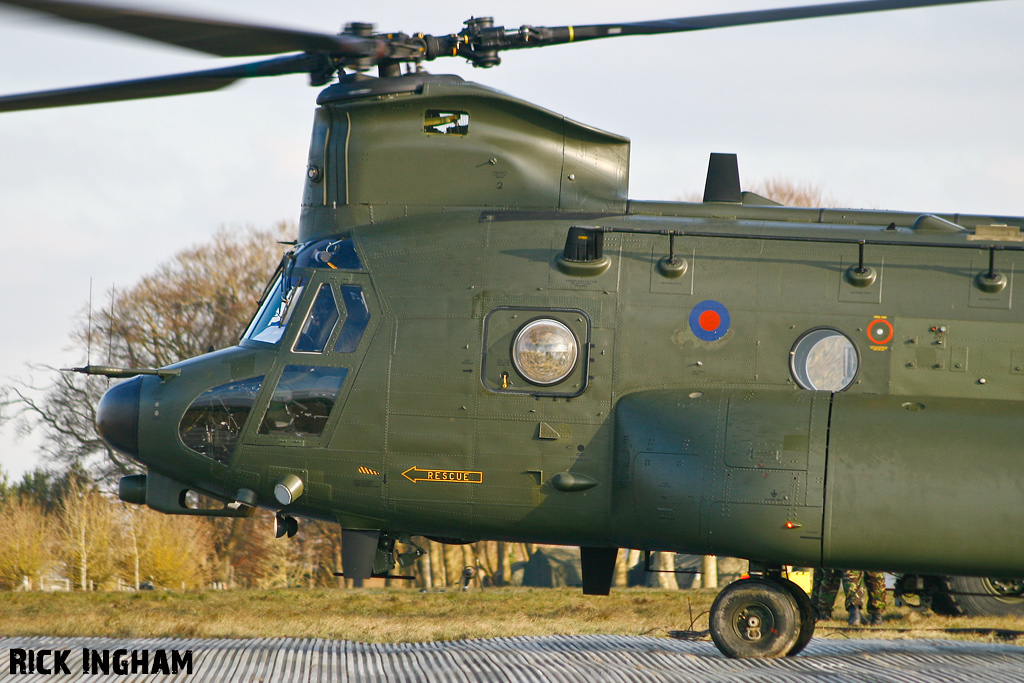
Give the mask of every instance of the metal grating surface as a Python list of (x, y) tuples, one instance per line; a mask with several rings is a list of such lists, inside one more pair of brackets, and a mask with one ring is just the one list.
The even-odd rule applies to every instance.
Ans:
[[(780, 660), (732, 660), (722, 657), (711, 643), (644, 637), (596, 636), (558, 636), (424, 643), (380, 644), (308, 639), (205, 640), (201, 639), (128, 639), (13, 637), (0, 638), (0, 681), (168, 682), (321, 683), (366, 681), (460, 683), (534, 682), (539, 683), (599, 682), (618, 683), (649, 682), (742, 683), (818, 683), (822, 681), (938, 683), (967, 681), (1024, 682), (1024, 647), (932, 640), (813, 640), (799, 657)], [(97, 650), (193, 650), (193, 675), (82, 675), (82, 648)], [(71, 650), (67, 663), (73, 675), (10, 675), (11, 648)]]

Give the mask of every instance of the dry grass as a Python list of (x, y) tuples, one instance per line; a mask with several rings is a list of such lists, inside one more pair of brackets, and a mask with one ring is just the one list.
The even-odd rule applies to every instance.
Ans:
[[(3, 635), (138, 637), (194, 637), (229, 638), (286, 637), (339, 639), (372, 642), (406, 642), (562, 634), (605, 634), (665, 636), (670, 630), (706, 630), (707, 613), (716, 591), (665, 591), (649, 589), (621, 589), (606, 597), (583, 596), (578, 589), (509, 588), (468, 591), (426, 592), (404, 589), (222, 591), (113, 593), (0, 593), (0, 631)], [(954, 637), (971, 640), (1009, 642), (993, 634), (949, 633), (943, 629), (985, 629), (1024, 630), (1024, 619), (950, 619), (903, 609), (889, 611), (883, 628), (844, 629), (844, 620), (821, 623), (816, 637), (929, 638)]]
[(837, 608), (834, 614), (836, 619), (818, 623), (815, 638), (834, 638), (921, 639), (925, 638), (962, 640), (973, 642), (995, 642), (1009, 644), (1024, 645), (1024, 617), (943, 617), (930, 612), (921, 613), (907, 608), (896, 608), (886, 612), (882, 626), (850, 628), (845, 621), (846, 614)]
[(632, 589), (615, 592), (611, 597), (587, 597), (578, 590), (510, 588), (422, 593), (406, 589), (219, 591), (169, 591), (129, 593), (7, 593), (0, 595), (0, 634), (16, 635), (144, 637), (311, 637), (376, 642), (407, 642), (525, 635), (574, 634), (664, 634), (670, 629), (687, 627), (687, 597), (692, 601), (695, 615), (709, 607), (714, 592), (675, 592)]

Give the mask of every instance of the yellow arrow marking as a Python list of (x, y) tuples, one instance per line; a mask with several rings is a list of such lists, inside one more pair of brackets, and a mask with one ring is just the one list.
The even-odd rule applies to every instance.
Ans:
[(482, 483), (482, 479), (483, 473), (479, 471), (466, 471), (442, 469), (421, 469), (415, 466), (408, 469), (401, 474), (411, 482), (428, 481), (455, 483)]

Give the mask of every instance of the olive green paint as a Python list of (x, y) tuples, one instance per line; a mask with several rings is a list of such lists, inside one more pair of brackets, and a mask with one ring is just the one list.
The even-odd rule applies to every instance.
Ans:
[[(312, 355), (291, 352), (301, 326), (293, 321), (277, 346), (250, 343), (178, 364), (180, 377), (143, 377), (139, 433), (141, 459), (166, 478), (230, 501), (251, 490), (261, 505), (290, 514), (338, 520), (345, 528), (466, 540), (481, 538), (733, 555), (764, 562), (935, 572), (1020, 574), (1024, 558), (1012, 521), (1024, 514), (1018, 461), (1024, 396), (1024, 316), (1013, 302), (1015, 273), (1024, 265), (1020, 250), (1000, 249), (994, 258), (1007, 283), (996, 292), (978, 282), (988, 269), (987, 243), (1004, 248), (1013, 242), (974, 241), (977, 226), (1023, 223), (1015, 218), (790, 208), (744, 193), (742, 203), (627, 202), (629, 142), (478, 85), (422, 77), (407, 91), (378, 96), (327, 89), (315, 118), (300, 233), (302, 243), (334, 235), (351, 238), (362, 268), (296, 270), (309, 281), (293, 312), (295, 322), (307, 316), (318, 284), (362, 286), (370, 322), (355, 352)], [(177, 437), (177, 421), (191, 402), (210, 387), (257, 376), (265, 378), (228, 467), (187, 450)], [(259, 435), (257, 427), (285, 365), (344, 366), (349, 372), (321, 435)], [(521, 325), (542, 316), (568, 325), (579, 345), (577, 366), (563, 382), (540, 387), (520, 375), (511, 359), (511, 341)], [(790, 368), (791, 349), (805, 331), (831, 327), (851, 340), (858, 366), (852, 384), (839, 393), (801, 389)], [(558, 263), (570, 226), (605, 228), (601, 268)], [(728, 333), (712, 342), (698, 338), (689, 320), (693, 307), (710, 299), (725, 307), (730, 318)], [(457, 134), (426, 133), (424, 123), (439, 111), (465, 113), (469, 126)], [(305, 483), (302, 495), (284, 509), (273, 499), (273, 486), (291, 475)], [(680, 233), (673, 242), (678, 266), (666, 269), (670, 230)], [(863, 272), (856, 241), (865, 239)]]

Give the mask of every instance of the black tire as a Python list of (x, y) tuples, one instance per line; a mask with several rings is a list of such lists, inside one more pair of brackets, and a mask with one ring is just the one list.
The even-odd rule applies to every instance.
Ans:
[(948, 616), (1024, 616), (1024, 579), (996, 579), (985, 577), (953, 576), (929, 577), (934, 579), (934, 588), (932, 608), (936, 613)]
[(773, 580), (752, 578), (734, 582), (721, 591), (712, 605), (710, 619), (710, 630), (712, 639), (720, 651), (728, 657), (737, 658), (773, 658), (786, 656), (793, 648), (801, 633), (800, 611), (795, 599), (783, 585)]
[(815, 631), (817, 612), (813, 605), (809, 596), (801, 587), (789, 579), (780, 578), (776, 579), (790, 594), (796, 603), (800, 620), (801, 620), (799, 634), (795, 643), (786, 656), (794, 656), (804, 649), (812, 638)]
[(930, 599), (930, 607), (933, 612), (942, 616), (961, 616), (962, 612), (961, 608), (957, 603), (953, 596), (951, 596), (948, 581), (951, 577), (945, 576), (924, 576), (926, 591)]

